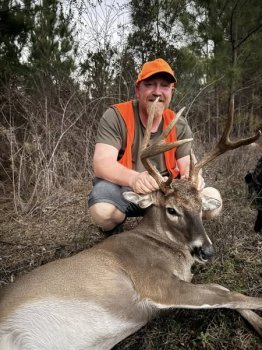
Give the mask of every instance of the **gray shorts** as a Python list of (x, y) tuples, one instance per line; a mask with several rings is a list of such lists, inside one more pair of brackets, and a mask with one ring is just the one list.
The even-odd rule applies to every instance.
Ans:
[(125, 199), (122, 195), (123, 192), (132, 191), (131, 187), (124, 186), (120, 186), (106, 180), (101, 179), (96, 177), (93, 181), (93, 187), (92, 191), (88, 194), (88, 206), (90, 207), (95, 204), (103, 202), (104, 203), (111, 203), (122, 212), (126, 214), (127, 217), (135, 217), (144, 215), (144, 210), (140, 208), (136, 205), (125, 200)]

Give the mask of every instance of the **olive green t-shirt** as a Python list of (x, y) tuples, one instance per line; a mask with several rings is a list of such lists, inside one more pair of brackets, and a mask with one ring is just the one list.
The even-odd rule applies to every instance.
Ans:
[[(121, 159), (125, 149), (127, 130), (125, 122), (119, 114), (120, 113), (111, 106), (103, 115), (100, 121), (97, 134), (96, 143), (102, 143), (110, 145), (118, 149), (119, 150), (118, 159)], [(138, 102), (136, 99), (133, 103), (135, 118), (135, 133), (134, 142), (132, 148), (132, 161), (133, 169), (140, 172), (145, 170), (145, 169), (139, 157), (139, 153), (138, 151), (141, 146), (144, 135), (145, 128), (141, 122), (139, 116)], [(184, 139), (192, 137), (192, 133), (187, 123), (183, 117), (180, 117), (176, 124), (176, 134), (178, 140)], [(167, 174), (163, 153), (150, 158), (151, 161), (161, 173), (163, 175)], [(176, 160), (190, 154), (191, 146), (191, 141), (176, 148)], [(153, 133), (151, 133), (150, 144), (162, 133), (163, 125), (163, 119), (157, 131)]]

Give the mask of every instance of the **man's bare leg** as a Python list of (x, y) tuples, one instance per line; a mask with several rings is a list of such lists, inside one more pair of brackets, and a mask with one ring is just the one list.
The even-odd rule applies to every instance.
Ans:
[(201, 192), (205, 195), (212, 198), (217, 199), (219, 202), (220, 200), (221, 206), (218, 208), (213, 210), (203, 211), (202, 218), (205, 220), (209, 220), (215, 218), (221, 213), (222, 209), (222, 200), (220, 192), (216, 189), (212, 187), (205, 187)]
[(100, 202), (102, 203), (97, 203), (91, 206), (89, 210), (92, 218), (95, 224), (100, 227), (103, 231), (109, 231), (113, 229), (118, 225), (122, 223), (125, 219), (126, 215), (114, 206), (113, 204), (109, 203), (104, 203)]

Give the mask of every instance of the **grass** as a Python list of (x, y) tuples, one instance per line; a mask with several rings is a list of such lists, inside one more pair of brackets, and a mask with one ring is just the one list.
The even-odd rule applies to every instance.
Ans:
[[(245, 185), (243, 179), (245, 173), (253, 168), (259, 155), (254, 149), (246, 147), (223, 156), (205, 170), (204, 176), (208, 185), (212, 184), (221, 191), (224, 202), (223, 214), (216, 220), (205, 223), (206, 229), (215, 246), (216, 254), (213, 261), (204, 266), (197, 266), (193, 269), (195, 274), (194, 283), (205, 283), (209, 282), (218, 283), (232, 290), (254, 296), (261, 296), (262, 248), (261, 236), (252, 231), (256, 214), (250, 207), (246, 195)], [(69, 256), (89, 247), (104, 238), (90, 220), (87, 209), (86, 198), (88, 188), (87, 184), (79, 183), (77, 187), (53, 193), (52, 201), (42, 208), (41, 213), (37, 212), (30, 216), (16, 216), (12, 211), (11, 205), (7, 205), (8, 200), (1, 204), (0, 253), (0, 286), (15, 280), (17, 276), (49, 261)], [(180, 350), (184, 349), (233, 350), (258, 350), (262, 348), (262, 341), (237, 312), (229, 310), (166, 310), (137, 333), (129, 337), (116, 346), (113, 350)], [(129, 220), (126, 225), (127, 229), (134, 225), (134, 221)]]

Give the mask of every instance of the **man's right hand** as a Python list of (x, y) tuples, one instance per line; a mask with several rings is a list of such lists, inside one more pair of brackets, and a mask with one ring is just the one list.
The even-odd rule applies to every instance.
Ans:
[(95, 176), (108, 181), (112, 182), (121, 186), (127, 186), (132, 188), (135, 193), (143, 194), (150, 193), (159, 189), (158, 185), (154, 178), (146, 171), (140, 173), (132, 169), (128, 169), (117, 161), (119, 150), (112, 146), (107, 144), (97, 143), (95, 147), (94, 159), (93, 163)]
[(143, 194), (150, 193), (159, 189), (159, 187), (155, 179), (146, 171), (145, 171), (141, 173), (134, 177), (132, 184), (131, 182), (131, 186), (134, 192), (141, 194)]

